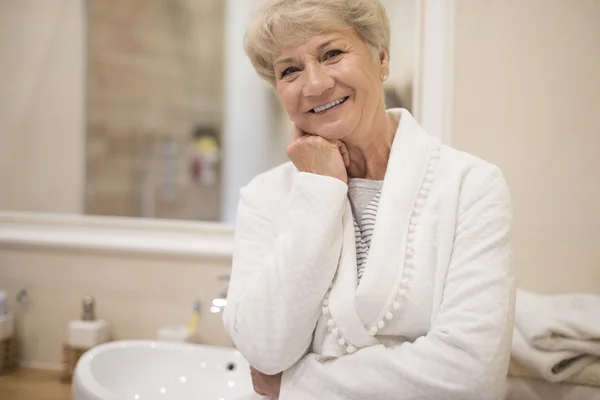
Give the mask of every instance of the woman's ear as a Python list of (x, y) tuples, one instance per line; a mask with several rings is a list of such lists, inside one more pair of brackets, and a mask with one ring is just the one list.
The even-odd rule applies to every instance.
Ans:
[(382, 48), (379, 53), (379, 60), (382, 80), (385, 81), (389, 75), (389, 58), (388, 54), (386, 50)]

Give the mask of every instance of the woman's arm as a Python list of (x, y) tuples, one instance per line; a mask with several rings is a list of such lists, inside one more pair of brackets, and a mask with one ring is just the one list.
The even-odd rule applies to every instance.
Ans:
[(282, 398), (288, 393), (302, 394), (304, 399), (390, 399), (399, 400), (418, 399), (479, 400), (500, 398), (506, 377), (512, 334), (515, 283), (510, 238), (512, 214), (508, 188), (500, 172), (496, 169), (482, 168), (486, 171), (474, 171), (464, 180), (461, 192), (465, 193), (460, 202), (452, 255), (445, 282), (441, 308), (428, 334), (414, 341), (389, 348), (375, 346), (362, 349), (355, 353), (329, 362), (319, 362), (312, 353), (283, 375)]
[(277, 232), (269, 217), (269, 193), (259, 180), (241, 192), (237, 218), (232, 273), (224, 319), (226, 327), (236, 346), (254, 368), (264, 373), (272, 375), (288, 369), (305, 355), (312, 341), (312, 335), (321, 312), (321, 303), (334, 277), (341, 249), (342, 237), (342, 217), (347, 197), (347, 185), (339, 179), (326, 176), (300, 172), (293, 183), (288, 203), (289, 227), (285, 232)]

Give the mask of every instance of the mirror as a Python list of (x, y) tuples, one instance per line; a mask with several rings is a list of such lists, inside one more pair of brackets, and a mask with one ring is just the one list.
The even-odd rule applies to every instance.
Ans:
[[(242, 52), (241, 42), (247, 17), (251, 11), (253, 2), (245, 0), (123, 0), (116, 2), (105, 0), (89, 0), (87, 14), (88, 45), (87, 54), (85, 213), (99, 215), (214, 221), (233, 220), (238, 189), (255, 175), (286, 161), (285, 148), (290, 130), (289, 122), (271, 89), (256, 76)], [(416, 49), (417, 0), (386, 0), (385, 4), (392, 22), (391, 72), (386, 87), (387, 106), (411, 108), (413, 71)], [(237, 128), (227, 118), (238, 118), (245, 110), (236, 111), (242, 98), (248, 103), (242, 106), (250, 111), (244, 126)]]
[[(253, 6), (258, 0), (100, 0), (34, 3), (17, 0), (0, 1), (0, 210), (44, 213), (233, 222), (239, 189), (259, 173), (287, 160), (285, 150), (291, 126), (271, 88), (259, 79), (242, 51), (241, 43)], [(391, 73), (386, 85), (386, 100), (389, 106), (401, 106), (418, 111), (423, 107), (425, 95), (419, 95), (418, 104), (413, 105), (413, 86), (423, 93), (422, 84), (412, 84), (423, 61), (422, 49), (418, 49), (417, 26), (423, 5), (415, 0), (383, 0), (391, 21)], [(427, 93), (434, 99), (438, 96), (429, 86)]]

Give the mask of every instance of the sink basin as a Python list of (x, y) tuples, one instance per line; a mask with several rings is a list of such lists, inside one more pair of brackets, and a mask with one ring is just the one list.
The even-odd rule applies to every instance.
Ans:
[(81, 357), (76, 366), (73, 379), (73, 400), (242, 400), (256, 398), (252, 386), (248, 363), (238, 351), (230, 348), (156, 341), (143, 341), (116, 341), (97, 346), (89, 350)]

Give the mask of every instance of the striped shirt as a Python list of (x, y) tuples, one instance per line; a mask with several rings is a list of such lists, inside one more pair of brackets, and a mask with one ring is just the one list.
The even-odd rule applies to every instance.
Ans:
[(355, 233), (357, 261), (357, 271), (359, 283), (363, 275), (371, 243), (371, 239), (373, 234), (383, 181), (353, 178), (349, 180), (349, 185), (348, 194), (353, 214)]

